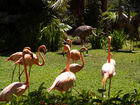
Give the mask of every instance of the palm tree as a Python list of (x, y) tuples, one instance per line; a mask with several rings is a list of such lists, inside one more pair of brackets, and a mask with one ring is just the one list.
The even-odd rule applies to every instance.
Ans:
[[(84, 4), (85, 6), (85, 0), (71, 0), (71, 8), (72, 10), (74, 22), (76, 25), (76, 21), (80, 26), (82, 24), (83, 20), (84, 6), (85, 8)], [(51, 6), (53, 9), (57, 9), (61, 8), (69, 2), (70, 2), (70, 0), (58, 0)]]

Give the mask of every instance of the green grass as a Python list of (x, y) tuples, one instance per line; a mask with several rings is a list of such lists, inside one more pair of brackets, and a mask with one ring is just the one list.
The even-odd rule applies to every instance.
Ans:
[[(116, 52), (112, 52), (114, 57), (112, 58), (116, 60), (116, 75), (112, 78), (111, 95), (113, 95), (119, 91), (119, 90), (123, 90), (123, 93), (125, 93), (131, 92), (135, 89), (137, 89), (139, 93), (140, 91), (140, 48), (136, 48), (133, 54), (122, 49), (124, 51)], [(89, 51), (88, 56), (84, 56), (85, 64), (84, 68), (79, 72), (76, 74), (76, 78), (75, 87), (78, 91), (87, 90), (91, 90), (97, 94), (99, 95), (101, 94), (97, 92), (98, 88), (101, 88), (101, 83), (102, 79), (101, 70), (102, 66), (107, 60), (107, 50), (103, 49), (89, 49)], [(33, 65), (31, 73), (30, 82), (30, 91), (32, 91), (38, 88), (43, 81), (46, 88), (46, 91), (52, 84), (57, 76), (58, 76), (60, 71), (65, 67), (67, 59), (62, 57), (64, 56), (60, 55), (60, 53), (61, 53), (63, 48), (57, 52), (49, 52), (44, 56), (46, 61), (45, 65), (41, 67), (34, 65)], [(8, 85), (10, 84), (12, 71), (14, 67), (13, 62), (5, 62), (5, 59), (11, 54), (2, 54), (1, 52), (0, 57), (0, 89), (2, 89)], [(18, 70), (16, 70), (15, 74), (14, 81), (18, 81)], [(80, 46), (75, 46), (73, 45), (72, 49), (75, 48), (80, 49)], [(25, 79), (24, 73), (22, 76), (22, 83), (23, 81), (24, 83)], [(54, 90), (50, 93), (56, 93), (54, 94), (60, 93), (56, 90)], [(73, 94), (77, 94), (73, 89)], [(107, 82), (107, 89), (108, 87), (108, 80)], [(80, 61), (76, 62), (80, 64)], [(105, 92), (105, 95), (107, 95), (107, 92)], [(29, 93), (27, 92), (27, 90), (25, 94)], [(129, 50), (127, 49), (125, 48), (125, 50)], [(22, 66), (21, 71), (23, 68)]]

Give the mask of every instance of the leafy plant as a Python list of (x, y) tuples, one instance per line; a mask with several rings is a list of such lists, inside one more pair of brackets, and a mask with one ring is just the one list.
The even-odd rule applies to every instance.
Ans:
[(92, 35), (89, 37), (89, 41), (91, 44), (93, 49), (99, 49), (103, 48), (106, 44), (105, 39), (105, 34), (104, 34), (102, 29), (98, 29), (96, 33), (97, 35), (97, 37), (96, 37)]
[(126, 37), (123, 30), (119, 31), (115, 30), (114, 31), (109, 33), (109, 34), (112, 38), (111, 39), (111, 45), (113, 49), (114, 50), (118, 50), (122, 48), (126, 40)]
[(62, 40), (65, 34), (64, 32), (72, 28), (70, 26), (60, 22), (60, 20), (56, 18), (52, 19), (52, 20), (51, 24), (49, 24), (41, 30), (41, 35), (39, 39), (40, 39), (40, 43), (44, 44), (46, 45), (48, 50), (52, 51), (56, 51), (57, 50), (61, 47), (62, 43)]
[[(132, 105), (139, 104), (140, 102), (140, 94), (136, 91), (138, 90), (134, 90), (134, 92), (126, 93), (127, 94), (122, 94), (122, 90), (118, 91), (115, 95), (109, 98), (105, 98), (100, 96), (97, 96), (93, 91), (81, 90), (83, 91), (76, 95), (75, 96), (71, 94), (71, 91), (63, 93), (57, 94), (50, 94), (45, 91), (45, 87), (43, 87), (43, 84), (45, 83), (42, 83), (39, 88), (39, 89), (32, 92), (27, 96), (24, 95), (19, 97), (15, 96), (14, 94), (13, 98), (12, 96), (10, 102), (6, 104), (7, 105)], [(6, 105), (4, 104), (4, 103), (2, 105)]]

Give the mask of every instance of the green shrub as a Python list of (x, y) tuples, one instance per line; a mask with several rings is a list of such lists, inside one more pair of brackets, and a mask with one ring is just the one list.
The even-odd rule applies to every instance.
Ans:
[(72, 96), (71, 91), (66, 92), (62, 93), (52, 94), (47, 92), (45, 87), (42, 85), (45, 83), (42, 83), (39, 87), (39, 89), (33, 91), (27, 95), (23, 95), (19, 97), (15, 96), (15, 95), (11, 97), (11, 101), (6, 104), (5, 102), (0, 104), (3, 105), (136, 105), (140, 104), (140, 94), (135, 89), (133, 92), (122, 94), (122, 90), (121, 90), (114, 95), (109, 98), (107, 97), (103, 97), (96, 95), (96, 93), (92, 91), (83, 90), (77, 94), (73, 95)]
[(97, 35), (97, 37), (96, 37), (92, 35), (90, 35), (89, 40), (89, 41), (91, 44), (93, 49), (100, 49), (104, 47), (106, 45), (105, 42), (106, 38), (105, 40), (105, 34), (101, 33), (104, 31), (102, 29), (98, 29), (96, 33)]
[(53, 19), (52, 20), (51, 24), (49, 24), (41, 30), (41, 34), (39, 39), (41, 44), (45, 44), (46, 45), (48, 50), (52, 51), (56, 51), (57, 50), (62, 46), (62, 41), (64, 37), (65, 39), (66, 35), (65, 31), (69, 30), (70, 28), (71, 30), (71, 27), (63, 23), (61, 23), (59, 19), (55, 18)]
[(111, 39), (111, 45), (113, 49), (114, 50), (118, 50), (122, 48), (125, 43), (126, 39), (126, 37), (123, 30), (119, 31), (115, 30), (114, 31), (109, 33), (109, 34), (112, 38)]

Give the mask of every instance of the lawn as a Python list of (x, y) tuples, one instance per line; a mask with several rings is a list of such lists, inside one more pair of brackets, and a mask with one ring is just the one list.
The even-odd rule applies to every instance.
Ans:
[[(137, 89), (139, 93), (140, 91), (140, 48), (135, 48), (135, 51), (131, 52), (127, 51), (130, 49), (123, 47), (125, 48), (118, 52), (112, 52), (113, 54), (113, 59), (117, 60), (116, 61), (116, 75), (112, 78), (111, 95), (113, 95), (120, 90), (123, 90), (123, 94), (124, 93), (132, 92), (135, 89)], [(83, 90), (91, 90), (97, 94), (100, 95), (102, 94), (98, 93), (98, 89), (101, 88), (101, 83), (102, 79), (101, 70), (102, 66), (107, 60), (107, 50), (105, 49), (92, 49), (89, 46), (89, 50), (88, 55), (84, 56), (85, 65), (83, 69), (79, 72), (76, 74), (76, 78), (75, 87), (80, 93)], [(44, 57), (46, 61), (45, 65), (41, 67), (34, 65), (33, 65), (31, 73), (30, 82), (30, 91), (33, 91), (39, 87), (42, 82), (45, 82), (44, 86), (46, 87), (46, 91), (51, 86), (55, 79), (59, 74), (60, 71), (65, 67), (67, 59), (61, 55), (62, 50), (63, 48), (62, 49), (56, 52), (47, 52), (45, 56)], [(8, 85), (10, 84), (12, 71), (14, 67), (13, 62), (9, 61), (10, 62), (5, 62), (5, 60), (11, 53), (6, 54), (0, 53), (0, 89), (2, 89)], [(18, 68), (15, 73), (14, 80), (14, 81), (18, 81)], [(75, 45), (73, 45), (71, 49), (80, 49), (81, 46)], [(60, 93), (56, 90), (54, 90), (50, 93), (56, 93), (54, 94)], [(22, 76), (22, 80), (24, 83), (25, 79), (24, 73)], [(77, 94), (73, 89), (73, 94)], [(77, 63), (81, 63), (79, 60)], [(107, 92), (105, 92), (105, 95), (107, 95)], [(27, 90), (25, 94), (29, 93), (27, 92)], [(23, 69), (23, 67), (20, 68)], [(108, 87), (108, 82), (107, 85)]]

